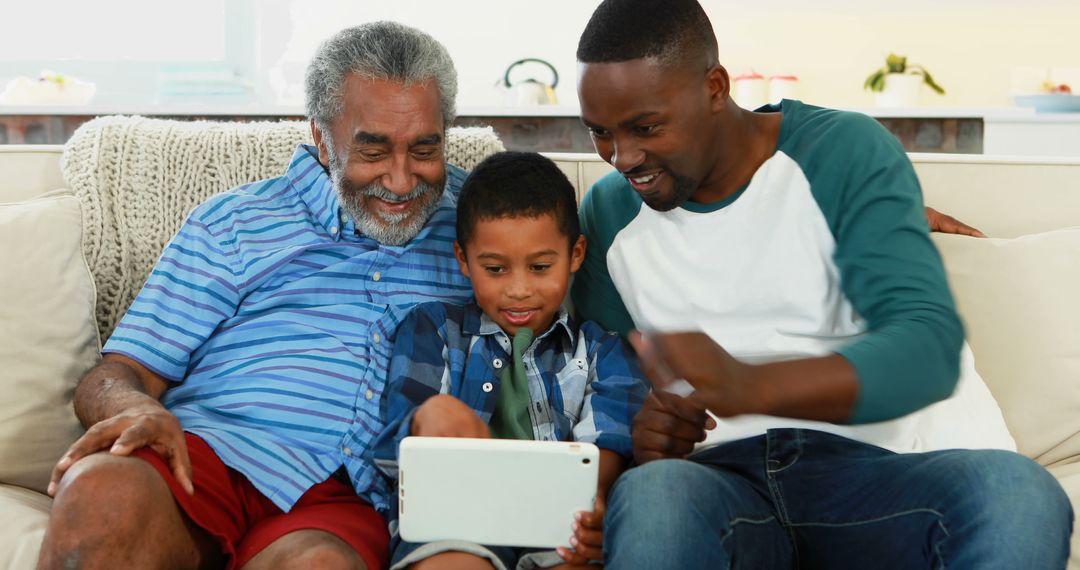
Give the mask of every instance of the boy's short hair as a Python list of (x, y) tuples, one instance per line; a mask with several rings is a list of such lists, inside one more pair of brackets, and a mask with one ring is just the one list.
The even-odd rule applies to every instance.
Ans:
[(459, 195), (456, 223), (457, 240), (463, 251), (472, 237), (477, 221), (513, 217), (538, 217), (545, 214), (552, 214), (560, 232), (567, 237), (572, 248), (580, 234), (577, 206), (576, 192), (566, 176), (553, 161), (536, 153), (506, 151), (492, 155), (480, 163), (465, 180)]

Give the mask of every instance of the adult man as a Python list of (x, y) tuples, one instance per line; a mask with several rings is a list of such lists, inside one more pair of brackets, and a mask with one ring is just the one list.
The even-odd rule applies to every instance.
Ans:
[(320, 46), (307, 72), (308, 111), (316, 147), (299, 146), (285, 175), (239, 188), (215, 197), (197, 208), (172, 240), (144, 288), (105, 347), (103, 361), (82, 379), (75, 396), (77, 413), (89, 429), (58, 463), (50, 489), (56, 498), (41, 557), (41, 567), (137, 568), (238, 566), (248, 568), (379, 568), (386, 564), (387, 531), (375, 508), (386, 506), (380, 478), (360, 456), (380, 427), (378, 404), (385, 372), (377, 363), (387, 335), (405, 309), (424, 300), (466, 301), (472, 294), (453, 257), (454, 207), (464, 172), (445, 163), (442, 144), (455, 112), (456, 74), (446, 49), (424, 33), (385, 21), (344, 30)]
[[(760, 114), (741, 110), (728, 98), (729, 78), (717, 60), (717, 43), (707, 16), (695, 0), (605, 0), (590, 19), (577, 49), (582, 116), (600, 155), (619, 170), (594, 185), (582, 205), (582, 227), (591, 245), (573, 290), (578, 311), (609, 329), (650, 331), (634, 339), (655, 387), (634, 424), (635, 457), (640, 465), (619, 479), (607, 504), (605, 555), (610, 568), (973, 568), (1064, 567), (1072, 512), (1058, 484), (1039, 466), (1017, 454), (993, 451), (892, 452), (913, 450), (913, 412), (950, 394), (956, 382), (962, 333), (939, 258), (928, 238), (917, 179), (899, 144), (871, 118), (787, 101)], [(676, 378), (686, 378), (697, 390), (685, 398), (664, 391), (681, 390)], [(703, 438), (706, 449), (685, 459)]]

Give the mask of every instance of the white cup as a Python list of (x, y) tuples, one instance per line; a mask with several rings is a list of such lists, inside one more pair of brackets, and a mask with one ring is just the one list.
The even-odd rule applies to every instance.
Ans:
[(733, 81), (734, 87), (733, 98), (743, 109), (753, 110), (766, 104), (767, 100), (766, 92), (767, 86), (764, 76), (756, 73), (750, 73), (735, 77)]
[(798, 78), (793, 75), (772, 75), (769, 80), (769, 104), (777, 104), (783, 99), (795, 99), (797, 90)]

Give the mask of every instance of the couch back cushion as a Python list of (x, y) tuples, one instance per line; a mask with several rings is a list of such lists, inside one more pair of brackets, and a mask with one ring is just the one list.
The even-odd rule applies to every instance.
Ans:
[[(306, 122), (253, 123), (184, 122), (134, 117), (115, 116), (98, 118), (82, 125), (66, 144), (62, 164), (63, 176), (83, 206), (84, 251), (97, 287), (97, 320), (101, 338), (107, 339), (145, 281), (159, 255), (191, 210), (210, 196), (239, 185), (282, 175), (298, 144), (310, 141), (310, 128)], [(447, 133), (446, 153), (448, 161), (468, 170), (503, 146), (490, 128), (454, 128)]]
[(1010, 238), (1080, 225), (1080, 158), (1001, 157), (977, 155), (957, 155), (912, 153), (911, 158), (922, 187), (926, 204), (974, 226), (993, 237)]
[(7, 203), (33, 199), (58, 188), (64, 188), (64, 183), (59, 166), (61, 146), (57, 145), (8, 145), (0, 144), (0, 203)]
[(0, 467), (0, 482), (44, 491), (54, 463), (82, 431), (72, 407), (71, 398), (77, 379), (97, 361), (100, 348), (93, 312), (94, 287), (80, 249), (81, 231), (79, 202), (69, 192), (20, 203), (0, 204), (0, 313), (0, 360), (5, 366), (0, 372)]
[(1080, 460), (1080, 277), (1080, 227), (1057, 230), (1013, 239), (979, 239), (962, 236), (934, 234), (933, 238), (943, 256), (949, 280), (967, 329), (967, 336), (976, 356), (975, 365), (1002, 408), (1007, 424), (1021, 452), (1048, 467)]

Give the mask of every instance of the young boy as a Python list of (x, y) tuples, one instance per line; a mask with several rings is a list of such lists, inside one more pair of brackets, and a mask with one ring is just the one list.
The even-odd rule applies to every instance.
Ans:
[(417, 305), (396, 331), (381, 412), (387, 426), (372, 449), (376, 465), (396, 483), (398, 446), (405, 436), (480, 437), (546, 440), (573, 440), (597, 444), (601, 451), (598, 495), (595, 510), (567, 522), (571, 548), (542, 551), (451, 542), (416, 544), (394, 539), (393, 568), (534, 568), (602, 560), (602, 524), (606, 494), (631, 455), (630, 424), (648, 390), (635, 359), (617, 335), (607, 333), (590, 321), (577, 326), (562, 306), (571, 275), (581, 266), (587, 244), (580, 234), (574, 189), (554, 162), (533, 153), (502, 152), (479, 164), (462, 186), (457, 213), (457, 240), (454, 245), (462, 273), (471, 278), (476, 302), (464, 306), (438, 302)]

